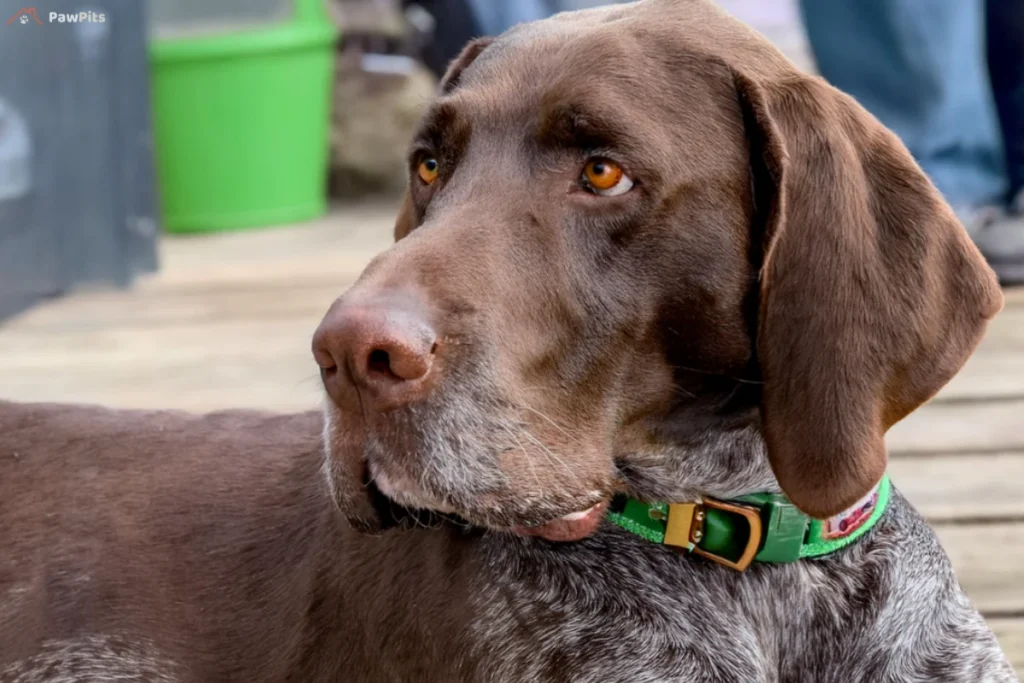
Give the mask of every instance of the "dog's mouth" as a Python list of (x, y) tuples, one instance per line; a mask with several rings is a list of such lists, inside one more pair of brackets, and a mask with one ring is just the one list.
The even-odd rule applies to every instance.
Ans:
[(436, 496), (431, 495), (421, 486), (409, 477), (388, 472), (372, 463), (367, 466), (367, 479), (364, 484), (391, 502), (402, 507), (411, 509), (444, 514), (458, 514), (457, 508)]
[(425, 516), (437, 516), (453, 518), (474, 526), (481, 526), (493, 531), (540, 538), (555, 542), (572, 542), (584, 539), (594, 534), (600, 526), (608, 506), (607, 497), (580, 510), (568, 513), (547, 522), (515, 524), (493, 522), (488, 519), (478, 519), (479, 515), (465, 511), (427, 492), (406, 477), (393, 475), (372, 464), (367, 469), (367, 480), (365, 484), (378, 511), (391, 520), (407, 517), (420, 520)]
[(602, 501), (585, 510), (570, 513), (550, 522), (537, 526), (528, 527), (520, 526), (511, 528), (512, 532), (521, 535), (539, 537), (550, 541), (563, 542), (569, 542), (578, 541), (588, 537), (595, 533), (600, 525), (608, 505), (608, 501)]

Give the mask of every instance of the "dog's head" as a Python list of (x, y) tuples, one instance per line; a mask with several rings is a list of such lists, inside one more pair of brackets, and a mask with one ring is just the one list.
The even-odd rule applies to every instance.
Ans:
[(313, 339), (328, 392), (328, 468), (337, 499), (355, 524), (379, 528), (375, 493), (402, 506), (454, 513), (481, 527), (520, 529), (553, 539), (576, 539), (596, 529), (604, 501), (620, 489), (648, 499), (736, 495), (778, 484), (800, 508), (824, 517), (848, 507), (878, 482), (886, 466), (884, 432), (938, 391), (961, 367), (1003, 302), (994, 277), (952, 213), (897, 139), (858, 105), (820, 80), (800, 73), (764, 40), (703, 0), (649, 0), (559, 16), (473, 43), (454, 62), (411, 147), (409, 189), (396, 228), (396, 245), (373, 261), (355, 286), (335, 303)]

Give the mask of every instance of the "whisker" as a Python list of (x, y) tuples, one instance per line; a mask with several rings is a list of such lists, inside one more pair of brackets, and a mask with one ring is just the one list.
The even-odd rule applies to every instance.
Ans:
[(519, 447), (523, 454), (524, 458), (530, 469), (537, 486), (538, 491), (543, 491), (543, 485), (532, 460), (524, 445), (519, 439), (515, 432), (509, 427), (503, 424), (502, 427), (511, 437)]
[(671, 369), (694, 373), (703, 375), (728, 379), (745, 384), (758, 385), (762, 385), (763, 381), (739, 378), (732, 375), (705, 370), (691, 367), (675, 365), (669, 365)]
[(578, 482), (580, 481), (579, 476), (559, 457), (544, 444), (532, 434), (529, 430), (522, 428), (522, 434), (536, 445), (544, 455), (558, 464), (574, 479)]
[(523, 408), (535, 414), (545, 420), (551, 425), (561, 432), (564, 435), (577, 444), (582, 443), (580, 439), (572, 434), (550, 417), (542, 412), (524, 403)]
[(672, 389), (677, 393), (687, 396), (687, 397), (696, 399), (699, 398), (696, 394), (685, 389), (677, 385)]
[(330, 470), (331, 462), (325, 457), (321, 468), (322, 474), (329, 489), (329, 497), (334, 508), (338, 512), (344, 515), (344, 513), (336, 497), (333, 482), (333, 474)]

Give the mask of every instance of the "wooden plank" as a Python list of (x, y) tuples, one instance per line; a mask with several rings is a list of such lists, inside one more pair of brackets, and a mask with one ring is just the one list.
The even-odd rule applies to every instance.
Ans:
[(1024, 618), (994, 618), (987, 621), (988, 625), (993, 629), (1000, 644), (1020, 677), (1024, 678)]
[(889, 447), (892, 452), (928, 453), (1024, 450), (1024, 399), (961, 404), (934, 402), (923, 407), (890, 429), (886, 439)]
[(183, 369), (182, 374), (189, 379), (175, 381), (173, 374), (155, 371), (150, 373), (129, 372), (113, 374), (100, 384), (95, 376), (72, 377), (58, 386), (18, 386), (18, 392), (9, 392), (5, 386), (0, 391), (0, 398), (28, 402), (53, 402), (95, 404), (118, 408), (159, 410), (178, 409), (200, 413), (228, 409), (251, 409), (284, 412), (302, 412), (322, 407), (323, 393), (318, 375), (288, 366), (280, 367), (274, 366), (264, 373), (256, 375), (240, 372), (235, 368), (204, 369), (208, 380), (205, 384), (195, 383), (195, 374)]
[(997, 347), (976, 353), (933, 401), (940, 402), (996, 398), (1003, 399), (1016, 397), (1024, 398), (1024, 349), (1010, 349)]
[(161, 241), (161, 271), (149, 287), (162, 289), (227, 282), (246, 282), (257, 284), (266, 277), (278, 278), (304, 274), (331, 275), (359, 273), (373, 256), (388, 248), (393, 242), (393, 224), (398, 211), (397, 199), (333, 207), (328, 216), (302, 224), (241, 232), (166, 238)]
[[(95, 369), (104, 371), (117, 366), (143, 368), (146, 364), (164, 368), (179, 363), (193, 363), (198, 371), (205, 365), (233, 362), (238, 364), (283, 361), (301, 357), (314, 367), (309, 344), (320, 318), (319, 314), (285, 318), (203, 321), (199, 323), (147, 328), (130, 327), (86, 330), (65, 337), (55, 334), (42, 334), (13, 338), (0, 336), (1, 375), (38, 371), (36, 381), (45, 382), (48, 375), (56, 381), (65, 373)], [(252, 365), (252, 371), (258, 371), (260, 365)], [(201, 383), (200, 371), (195, 377)]]
[(142, 292), (192, 290), (205, 287), (240, 286), (259, 288), (271, 283), (297, 278), (331, 283), (340, 279), (352, 280), (360, 274), (366, 265), (377, 252), (360, 254), (356, 257), (341, 252), (337, 254), (327, 251), (322, 254), (288, 262), (261, 264), (215, 264), (207, 268), (172, 273), (149, 279), (141, 283), (137, 291)]
[(961, 584), (980, 610), (998, 615), (1024, 613), (1024, 571), (1024, 523), (995, 523), (991, 524), (937, 524), (933, 526), (943, 546), (949, 555)]
[(309, 320), (293, 329), (277, 320), (262, 326), (237, 326), (228, 332), (214, 330), (215, 340), (212, 344), (209, 326), (194, 329), (191, 338), (176, 330), (167, 344), (155, 333), (145, 336), (118, 334), (73, 335), (73, 339), (90, 346), (74, 349), (70, 341), (63, 349), (51, 346), (35, 354), (25, 349), (14, 358), (7, 356), (0, 365), (0, 397), (22, 401), (51, 401), (97, 403), (115, 407), (172, 408), (201, 411), (235, 407), (290, 411), (313, 409), (320, 405), (322, 393), (318, 371), (309, 349), (309, 332), (315, 323)]
[(1012, 305), (1007, 305), (1004, 309), (991, 323), (984, 339), (977, 353), (984, 353), (998, 349), (1024, 349), (1024, 302), (1019, 302), (1015, 300)]
[(1014, 306), (1024, 306), (1024, 285), (1017, 285), (1017, 286), (1004, 289), (1004, 294), (1007, 307)]
[(1024, 524), (1024, 498), (1021, 494), (1021, 484), (1024, 480), (1024, 451), (989, 454), (960, 454), (940, 456), (896, 457), (890, 461), (889, 471), (895, 485), (931, 523), (954, 521), (958, 519), (999, 519), (1020, 518)]
[[(317, 368), (310, 351), (310, 339), (331, 298), (311, 308), (285, 316), (252, 314), (234, 318), (188, 320), (165, 325), (113, 326), (96, 325), (63, 333), (49, 329), (0, 333), (0, 396), (16, 400), (88, 402), (124, 407), (175, 408), (202, 410), (231, 407), (248, 407), (287, 411), (315, 408), (320, 402), (321, 392)], [(216, 309), (209, 316), (216, 318)]]
[(226, 320), (303, 318), (312, 319), (322, 317), (332, 302), (352, 283), (348, 280), (323, 283), (281, 282), (269, 287), (205, 287), (198, 291), (172, 290), (151, 293), (97, 292), (53, 301), (39, 306), (9, 324), (0, 338), (16, 335), (22, 337), (85, 332), (98, 329), (160, 327), (176, 325), (194, 326)]

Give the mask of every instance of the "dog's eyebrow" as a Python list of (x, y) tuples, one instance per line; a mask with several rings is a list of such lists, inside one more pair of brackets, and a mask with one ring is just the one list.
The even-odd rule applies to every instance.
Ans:
[(606, 106), (599, 107), (581, 102), (572, 103), (563, 101), (543, 109), (537, 127), (537, 140), (543, 144), (584, 149), (610, 148), (625, 149), (635, 149), (641, 146), (639, 139), (630, 133), (623, 116), (616, 115), (614, 109)]
[(416, 149), (429, 148), (439, 150), (452, 140), (457, 124), (458, 117), (457, 110), (453, 103), (442, 99), (434, 103), (424, 115), (419, 129), (413, 139), (412, 148)]

